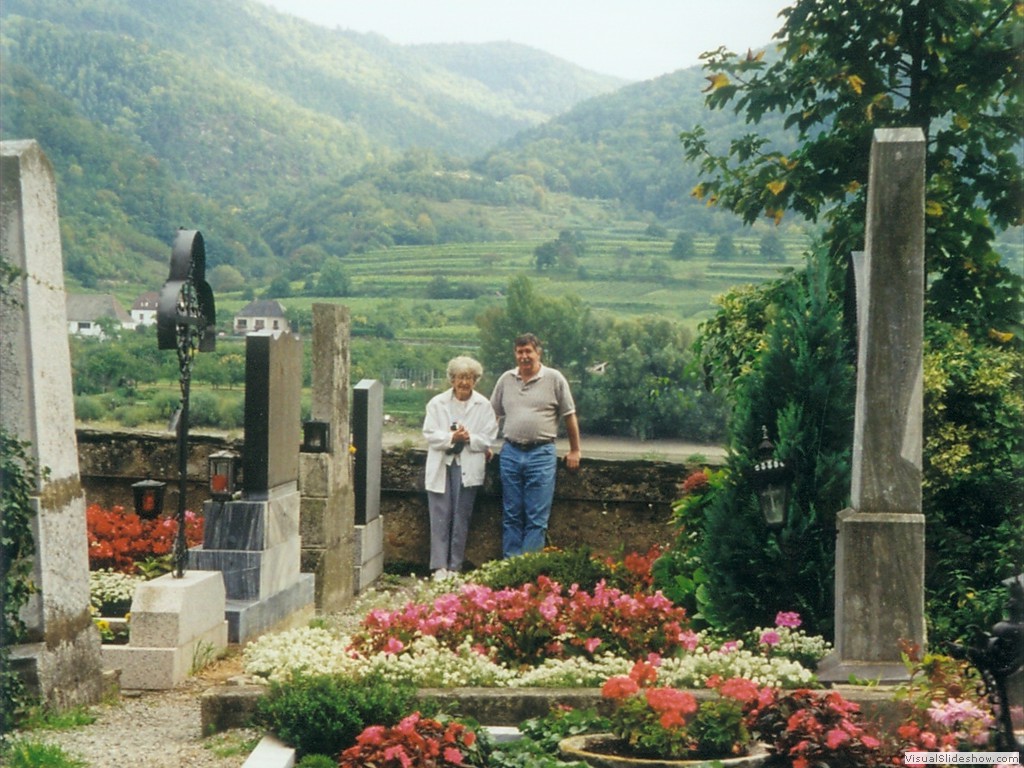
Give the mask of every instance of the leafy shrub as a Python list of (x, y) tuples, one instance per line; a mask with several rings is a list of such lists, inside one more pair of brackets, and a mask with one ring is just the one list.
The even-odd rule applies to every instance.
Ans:
[(156, 421), (156, 415), (152, 408), (147, 405), (141, 404), (134, 404), (121, 407), (115, 411), (114, 416), (115, 420), (122, 426), (130, 428), (134, 428), (151, 421)]
[(219, 413), (220, 399), (217, 395), (207, 392), (199, 391), (190, 394), (189, 406), (190, 426), (205, 427), (219, 427)]
[(611, 585), (618, 585), (618, 580), (612, 567), (607, 563), (593, 557), (588, 548), (582, 547), (577, 549), (555, 550), (551, 549), (491, 562), (474, 572), (474, 582), (497, 590), (517, 587), (535, 582), (539, 576), (544, 576), (566, 588), (576, 584), (581, 590), (591, 591), (602, 579)]
[(357, 737), (369, 724), (393, 726), (416, 707), (415, 690), (412, 686), (396, 685), (375, 677), (367, 677), (358, 681), (339, 676), (298, 674), (284, 682), (272, 683), (268, 692), (258, 703), (254, 719), (257, 725), (267, 728), (283, 741), (295, 748), (298, 755), (317, 754), (336, 756), (355, 743)]
[(106, 414), (106, 410), (100, 398), (96, 396), (84, 395), (79, 395), (74, 397), (74, 410), (76, 419), (83, 422), (92, 421), (99, 421), (105, 418)]
[(219, 404), (217, 411), (218, 415), (218, 426), (222, 429), (229, 429), (238, 428), (244, 426), (244, 396), (240, 393), (235, 393), (228, 395), (222, 395)]

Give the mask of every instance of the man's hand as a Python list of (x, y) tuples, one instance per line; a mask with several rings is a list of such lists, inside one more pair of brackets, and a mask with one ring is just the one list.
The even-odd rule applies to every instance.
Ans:
[(581, 454), (579, 448), (574, 450), (570, 450), (566, 455), (565, 460), (567, 468), (571, 471), (574, 471), (578, 469), (580, 464)]

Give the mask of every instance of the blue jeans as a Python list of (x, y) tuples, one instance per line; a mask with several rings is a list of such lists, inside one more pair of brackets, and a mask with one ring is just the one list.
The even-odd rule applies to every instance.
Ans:
[(502, 542), (503, 556), (507, 558), (527, 552), (539, 551), (544, 547), (554, 491), (557, 459), (554, 443), (537, 447), (530, 450), (522, 450), (506, 442), (500, 452), (500, 469), (503, 509)]

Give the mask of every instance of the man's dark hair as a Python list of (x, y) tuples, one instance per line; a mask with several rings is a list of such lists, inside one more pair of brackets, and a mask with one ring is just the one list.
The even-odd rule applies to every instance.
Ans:
[(527, 332), (517, 336), (514, 341), (514, 346), (517, 347), (529, 345), (540, 351), (542, 350), (542, 346), (539, 340), (535, 334)]

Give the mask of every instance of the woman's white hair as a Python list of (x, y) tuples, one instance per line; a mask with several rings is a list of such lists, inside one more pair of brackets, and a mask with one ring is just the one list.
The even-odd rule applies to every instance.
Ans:
[(457, 356), (449, 361), (447, 368), (447, 377), (450, 382), (454, 381), (455, 377), (462, 374), (471, 374), (477, 381), (481, 378), (483, 371), (482, 365), (478, 361), (471, 357), (467, 356)]

